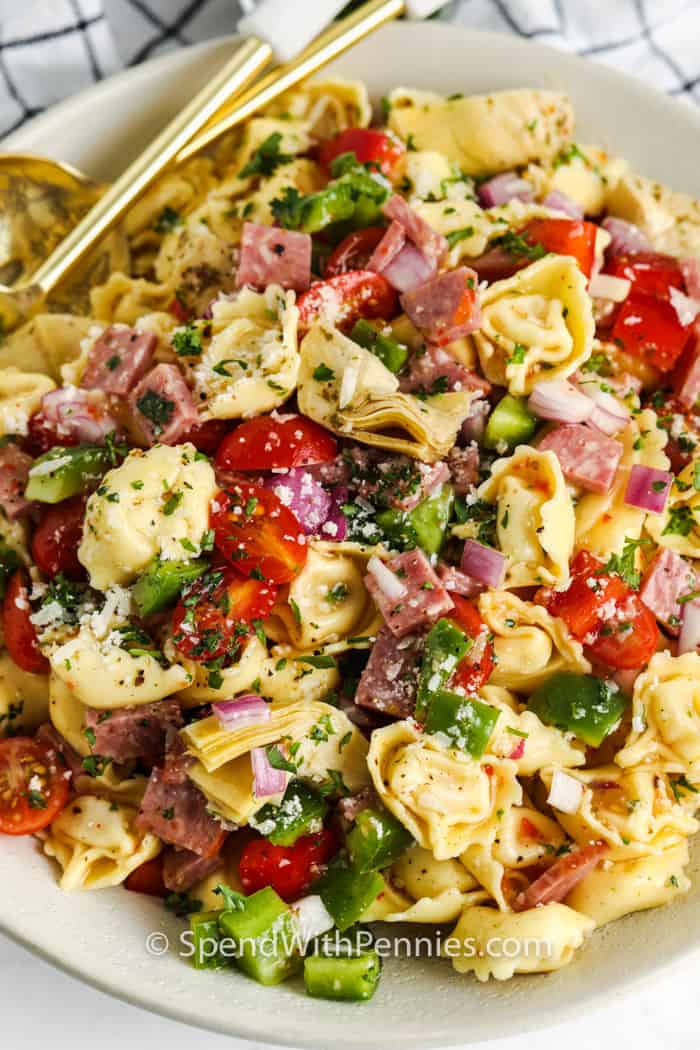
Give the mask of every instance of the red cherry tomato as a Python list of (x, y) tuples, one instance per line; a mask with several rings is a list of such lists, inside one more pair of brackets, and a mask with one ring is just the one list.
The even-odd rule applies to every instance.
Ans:
[(178, 321), (182, 324), (186, 324), (192, 317), (192, 311), (175, 295), (168, 305), (168, 311), (175, 316)]
[(325, 266), (324, 275), (325, 279), (329, 279), (351, 271), (363, 270), (366, 266), (375, 249), (386, 233), (386, 227), (367, 227), (351, 233), (341, 241), (328, 258)]
[(634, 291), (644, 293), (668, 300), (672, 286), (684, 292), (685, 285), (679, 262), (676, 258), (661, 253), (647, 252), (634, 253), (636, 254), (614, 256), (605, 264), (604, 273), (631, 280)]
[(331, 434), (318, 424), (300, 415), (286, 417), (260, 416), (242, 423), (224, 439), (216, 455), (215, 464), (218, 469), (240, 471), (252, 470), (259, 471), (298, 467), (327, 462), (335, 458), (337, 451), (337, 442)]
[(351, 128), (337, 134), (334, 138), (323, 143), (319, 151), (319, 161), (329, 174), (332, 161), (343, 154), (353, 152), (359, 163), (375, 165), (386, 177), (390, 177), (398, 162), (405, 153), (405, 147), (400, 141), (383, 132), (369, 128)]
[(313, 284), (297, 301), (300, 328), (305, 330), (324, 313), (332, 316), (337, 326), (342, 329), (350, 329), (359, 318), (389, 320), (397, 313), (398, 305), (397, 293), (383, 276), (369, 271), (356, 270)]
[(80, 439), (77, 433), (73, 434), (59, 434), (54, 423), (50, 422), (40, 410), (31, 417), (28, 422), (27, 445), (29, 450), (32, 454), (39, 455), (57, 446), (74, 446), (80, 443)]
[(129, 874), (124, 883), (126, 889), (133, 892), (159, 897), (166, 897), (169, 891), (165, 886), (163, 879), (163, 854), (160, 855), (140, 865)]
[(245, 578), (231, 569), (213, 569), (196, 580), (184, 592), (173, 612), (173, 640), (179, 651), (189, 658), (204, 662), (238, 654), (243, 641), (249, 635), (251, 622), (264, 618), (270, 613), (276, 598), (276, 588), (267, 582)]
[(616, 315), (610, 338), (618, 347), (663, 372), (670, 371), (680, 356), (688, 340), (693, 327), (681, 325), (677, 312), (670, 302), (644, 293), (633, 290), (621, 305)]
[(11, 835), (32, 834), (46, 827), (65, 806), (70, 793), (69, 782), (65, 775), (66, 767), (47, 746), (29, 737), (15, 737), (0, 741), (0, 833)]
[(213, 455), (222, 441), (231, 429), (230, 421), (213, 419), (195, 424), (181, 439), (181, 443), (190, 442), (200, 451), (208, 455)]
[(249, 894), (270, 885), (285, 901), (294, 901), (322, 874), (322, 868), (338, 850), (339, 846), (336, 836), (330, 829), (324, 828), (320, 833), (300, 837), (292, 846), (275, 846), (265, 838), (254, 839), (243, 848), (239, 863), (239, 874), (244, 890)]
[(214, 532), (214, 542), (217, 549), (232, 565), (241, 574), (278, 584), (289, 582), (302, 570), (308, 555), (305, 536), (295, 516), (272, 491), (255, 484), (237, 483), (217, 495), (212, 504), (210, 522)]
[(33, 560), (42, 572), (51, 577), (61, 573), (72, 579), (79, 579), (85, 576), (85, 569), (78, 560), (77, 553), (82, 536), (85, 505), (82, 497), (76, 497), (53, 506), (47, 506), (43, 513), (32, 538), (31, 551)]
[(492, 642), (488, 638), (488, 629), (474, 606), (464, 598), (454, 593), (451, 596), (456, 608), (451, 615), (461, 629), (475, 641), (452, 675), (451, 684), (460, 686), (468, 693), (475, 694), (488, 680), (494, 667), (494, 651)]
[(21, 669), (31, 673), (41, 674), (49, 671), (49, 662), (40, 652), (35, 629), (30, 619), (31, 612), (27, 573), (22, 569), (17, 569), (8, 582), (2, 606), (2, 623), (5, 645), (12, 660)]
[(531, 244), (542, 244), (546, 251), (575, 258), (585, 276), (590, 278), (595, 258), (595, 248), (597, 225), (583, 220), (550, 218), (532, 220), (521, 232), (523, 237)]

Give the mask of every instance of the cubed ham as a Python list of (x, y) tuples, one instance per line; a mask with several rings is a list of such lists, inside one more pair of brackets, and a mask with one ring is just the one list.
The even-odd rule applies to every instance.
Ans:
[(129, 398), (134, 424), (144, 444), (151, 446), (157, 443), (168, 445), (177, 444), (198, 421), (198, 415), (190, 390), (177, 366), (170, 364), (159, 364), (142, 379)]
[(365, 577), (366, 585), (380, 610), (390, 630), (395, 637), (402, 638), (432, 624), (452, 610), (454, 603), (436, 575), (424, 553), (418, 548), (396, 556), (387, 563), (387, 567), (404, 587), (405, 592), (401, 598), (392, 598), (384, 593), (371, 573)]
[(50, 754), (55, 753), (66, 768), (66, 772), (74, 779), (86, 773), (82, 763), (82, 756), (72, 748), (50, 722), (46, 722), (39, 727), (35, 734), (37, 742), (44, 744), (49, 750)]
[(669, 632), (675, 635), (679, 633), (682, 611), (682, 606), (677, 599), (695, 590), (696, 579), (691, 565), (681, 556), (667, 548), (661, 547), (658, 551), (644, 574), (639, 594), (642, 600)]
[(593, 492), (604, 493), (609, 491), (615, 477), (624, 448), (621, 443), (606, 435), (583, 424), (568, 424), (552, 429), (538, 444), (538, 450), (543, 451), (552, 450), (558, 458), (564, 477), (574, 484)]
[(312, 242), (309, 234), (248, 222), (243, 224), (239, 264), (236, 276), (236, 286), (248, 285), (263, 291), (269, 284), (277, 284), (284, 288), (301, 292), (308, 289), (311, 277), (311, 258)]
[(122, 708), (114, 711), (107, 711), (91, 708), (86, 708), (86, 726), (94, 732), (95, 740), (93, 750), (98, 754), (106, 756), (119, 763), (138, 759), (148, 766), (152, 766), (162, 761), (165, 750), (166, 732), (168, 727), (180, 728), (183, 723), (181, 708), (176, 700), (168, 699), (158, 702), (139, 706)]
[(462, 423), (460, 430), (460, 441), (465, 443), (482, 442), (487, 422), (491, 409), (490, 403), (484, 398), (478, 396), (470, 402), (469, 413)]
[(448, 454), (447, 464), (455, 492), (459, 495), (464, 495), (470, 491), (478, 481), (479, 476), (480, 458), (478, 446), (473, 443), (464, 448), (454, 446)]
[(39, 410), (30, 420), (30, 434), (43, 449), (59, 444), (71, 445), (82, 444), (102, 444), (107, 435), (117, 433), (119, 426), (118, 421), (110, 412), (105, 393), (100, 390), (86, 390), (70, 385), (51, 391), (43, 396)]
[(414, 289), (403, 294), (400, 298), (402, 307), (413, 323), (430, 342), (443, 345), (463, 337), (478, 329), (481, 323), (479, 301), (478, 278), (476, 272), (465, 266), (454, 270), (441, 273)]
[(429, 345), (422, 351), (413, 354), (409, 362), (407, 371), (400, 378), (400, 391), (405, 392), (420, 392), (429, 394), (468, 390), (482, 390), (487, 394), (491, 386), (471, 371), (452, 354), (440, 346)]
[(700, 396), (700, 321), (696, 321), (693, 328), (693, 333), (675, 368), (671, 378), (672, 387), (676, 397), (684, 409), (691, 411), (695, 408)]
[(370, 658), (361, 676), (354, 699), (357, 705), (396, 718), (407, 718), (413, 714), (415, 706), (420, 654), (423, 640), (413, 634), (398, 640), (385, 624), (380, 628), (370, 654)]
[(171, 848), (165, 850), (163, 858), (163, 880), (166, 888), (173, 892), (180, 893), (187, 892), (194, 885), (214, 872), (221, 866), (222, 862), (220, 851), (209, 857), (201, 856), (191, 850)]
[(446, 590), (467, 598), (471, 598), (480, 594), (486, 589), (486, 585), (454, 566), (441, 563), (437, 569), (437, 575)]
[(202, 857), (209, 857), (219, 852), (225, 834), (220, 823), (209, 814), (205, 797), (189, 779), (167, 779), (162, 768), (154, 768), (151, 773), (135, 824), (140, 830), (153, 832), (164, 842), (193, 852)]
[(150, 366), (157, 346), (157, 338), (154, 334), (123, 326), (110, 326), (98, 337), (89, 351), (87, 365), (79, 386), (86, 389), (98, 389), (108, 394), (124, 398), (145, 374)]
[(366, 269), (374, 272), (383, 273), (385, 269), (400, 252), (406, 242), (406, 232), (403, 226), (397, 221), (392, 221), (382, 238), (377, 245), (367, 264)]
[(0, 448), (0, 507), (9, 519), (14, 520), (27, 512), (32, 504), (24, 498), (24, 494), (28, 478), (28, 474), (33, 462), (32, 457), (20, 449), (18, 445), (11, 441)]
[(407, 237), (425, 257), (437, 267), (447, 252), (449, 247), (446, 238), (432, 229), (430, 225), (410, 207), (403, 197), (393, 194), (383, 207), (384, 214), (391, 220), (400, 224), (403, 228)]

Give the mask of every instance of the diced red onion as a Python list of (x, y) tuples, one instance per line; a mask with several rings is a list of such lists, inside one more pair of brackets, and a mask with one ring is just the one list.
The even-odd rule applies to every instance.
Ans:
[(587, 422), (609, 436), (615, 435), (625, 427), (630, 417), (630, 411), (628, 407), (620, 403), (613, 395), (602, 389), (597, 381), (586, 381), (580, 383), (579, 389), (593, 401), (595, 407)]
[(335, 923), (326, 908), (320, 896), (316, 895), (309, 895), (289, 905), (296, 920), (299, 939), (304, 945), (332, 929)]
[(532, 413), (540, 418), (565, 423), (582, 423), (589, 419), (594, 410), (595, 406), (591, 399), (563, 378), (536, 383), (528, 400), (528, 407)]
[(583, 793), (583, 786), (581, 782), (567, 774), (557, 769), (553, 775), (547, 800), (548, 804), (562, 812), (572, 814), (578, 812)]
[(64, 439), (74, 439), (81, 443), (102, 443), (107, 434), (118, 431), (118, 421), (110, 414), (104, 392), (97, 390), (86, 390), (70, 385), (52, 390), (42, 397), (40, 405), (40, 413), (54, 428), (58, 436)]
[(525, 738), (520, 738), (520, 739), (511, 752), (507, 757), (511, 760), (517, 761), (522, 758), (525, 750)]
[(665, 507), (673, 475), (669, 472), (639, 464), (635, 464), (631, 469), (624, 499), (625, 504), (653, 513), (662, 513)]
[(684, 328), (693, 323), (700, 311), (700, 300), (691, 297), (685, 294), (675, 287), (670, 287), (669, 292), (671, 305), (674, 307), (680, 323)]
[(485, 584), (455, 567), (444, 563), (438, 565), (437, 574), (445, 590), (456, 593), (466, 598), (475, 597), (484, 591)]
[(609, 274), (598, 273), (591, 277), (588, 290), (591, 297), (605, 299), (611, 302), (620, 303), (626, 299), (631, 288), (631, 283), (629, 279), (617, 277)]
[(302, 468), (293, 468), (282, 474), (276, 474), (265, 479), (264, 486), (273, 491), (283, 504), (290, 509), (307, 535), (317, 535), (333, 510), (333, 501), (331, 496), (313, 477), (310, 473)]
[(700, 599), (696, 598), (691, 601), (685, 603), (683, 607), (681, 627), (678, 642), (678, 656), (690, 652), (696, 652), (700, 644)]
[(582, 207), (569, 196), (561, 191), (554, 189), (549, 192), (541, 203), (546, 207), (563, 212), (574, 219), (583, 219), (584, 215), (584, 211)]
[(484, 209), (506, 204), (512, 199), (517, 198), (527, 203), (534, 199), (533, 185), (513, 172), (506, 172), (495, 176), (481, 184), (478, 191), (479, 201)]
[(687, 293), (690, 297), (700, 299), (700, 259), (693, 257), (682, 260), (680, 265), (686, 288)]
[(381, 271), (382, 275), (396, 290), (402, 293), (410, 291), (429, 280), (436, 273), (436, 265), (434, 261), (429, 259), (411, 241), (407, 241), (398, 253)]
[(231, 730), (259, 724), (269, 720), (271, 716), (270, 708), (263, 698), (253, 693), (236, 699), (221, 701), (212, 704), (212, 710), (224, 729)]
[(646, 236), (636, 225), (619, 218), (608, 216), (603, 221), (601, 225), (610, 235), (612, 239), (607, 251), (610, 255), (627, 254), (632, 254), (640, 252), (653, 251), (653, 247)]
[(368, 571), (372, 576), (383, 595), (390, 601), (398, 601), (405, 597), (407, 593), (407, 588), (395, 574), (376, 556), (372, 556), (367, 563), (367, 567)]
[(505, 568), (505, 558), (502, 553), (471, 539), (466, 539), (461, 560), (461, 568), (463, 572), (477, 580), (481, 581), (490, 587), (498, 588), (503, 580)]
[(473, 441), (480, 442), (483, 437), (487, 420), (491, 410), (490, 402), (482, 398), (477, 398), (471, 402), (468, 415), (462, 423), (460, 433), (462, 442), (469, 443)]
[(343, 486), (337, 486), (331, 490), (331, 506), (327, 518), (320, 528), (319, 534), (323, 540), (340, 542), (346, 539), (348, 530), (347, 519), (341, 508), (343, 504), (348, 502), (348, 488)]
[(265, 747), (251, 749), (250, 753), (253, 773), (253, 792), (256, 798), (263, 798), (283, 793), (286, 789), (289, 775), (286, 771), (276, 769), (270, 764)]

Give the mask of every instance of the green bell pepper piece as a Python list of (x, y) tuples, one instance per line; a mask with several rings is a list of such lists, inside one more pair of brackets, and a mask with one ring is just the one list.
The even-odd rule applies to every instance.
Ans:
[(458, 664), (474, 643), (452, 620), (442, 618), (437, 621), (426, 636), (418, 683), (415, 710), (415, 717), (419, 722), (424, 720), (435, 692), (443, 687)]
[(16, 551), (0, 541), (0, 600), (4, 597), (7, 584), (10, 578), (16, 570), (22, 563), (20, 558)]
[(372, 950), (353, 957), (331, 957), (320, 955), (307, 956), (304, 961), (304, 983), (308, 995), (315, 997), (336, 1000), (362, 1001), (370, 999), (375, 992), (381, 973), (381, 960), (376, 951)]
[(413, 844), (413, 837), (396, 818), (386, 810), (369, 808), (358, 813), (353, 827), (346, 837), (346, 845), (353, 870), (362, 873), (366, 873), (389, 867)]
[(501, 400), (494, 409), (488, 419), (484, 435), (484, 445), (488, 448), (495, 449), (503, 442), (510, 448), (528, 441), (536, 429), (536, 419), (528, 410), (524, 399), (507, 394)]
[(333, 161), (332, 172), (334, 179), (322, 190), (303, 196), (293, 187), (288, 187), (280, 198), (273, 200), (271, 207), (274, 216), (281, 226), (313, 234), (332, 225), (348, 222), (355, 228), (376, 224), (381, 218), (381, 206), (389, 195), (389, 184), (382, 176), (371, 173), (356, 161), (354, 154), (345, 154)]
[(183, 561), (162, 561), (156, 558), (147, 568), (144, 574), (140, 576), (133, 588), (132, 593), (134, 601), (140, 616), (145, 617), (164, 610), (173, 605), (177, 600), (185, 584), (195, 579), (207, 570), (208, 564), (205, 560)]
[(219, 928), (223, 938), (231, 938), (235, 946), (234, 960), (237, 967), (263, 985), (274, 985), (280, 983), (301, 969), (302, 959), (298, 952), (296, 925), (291, 910), (271, 887), (266, 887), (249, 896), (240, 900), (240, 907), (222, 912), (219, 917)]
[(444, 484), (409, 512), (393, 509), (382, 511), (376, 516), (376, 522), (394, 547), (403, 550), (419, 547), (429, 554), (435, 554), (439, 552), (445, 537), (454, 498), (454, 492), (451, 485)]
[(274, 845), (288, 846), (293, 844), (300, 836), (319, 832), (323, 825), (323, 820), (329, 809), (328, 803), (315, 791), (300, 780), (294, 780), (289, 783), (282, 801), (277, 805), (268, 803), (260, 809), (249, 822)]
[(425, 723), (426, 732), (432, 734), (440, 734), (447, 738), (450, 746), (466, 752), (475, 758), (479, 758), (485, 750), (499, 716), (499, 711), (491, 706), (473, 698), (461, 695), (441, 688), (433, 697)]
[(320, 895), (325, 906), (339, 930), (344, 931), (357, 922), (384, 887), (384, 880), (377, 872), (359, 872), (340, 863), (329, 865), (326, 872), (314, 887), (314, 891)]
[(589, 675), (561, 671), (551, 676), (529, 699), (528, 706), (545, 724), (554, 726), (566, 732), (572, 732), (587, 744), (597, 748), (602, 742), (618, 725), (628, 701), (621, 691), (611, 688), (610, 683)]
[(409, 353), (408, 347), (394, 339), (383, 334), (376, 327), (366, 320), (362, 319), (356, 322), (350, 334), (352, 340), (374, 353), (391, 372), (398, 373), (407, 361)]
[(82, 445), (73, 447), (55, 447), (36, 459), (29, 472), (29, 477), (25, 493), (27, 499), (54, 504), (60, 502), (84, 491), (91, 485), (99, 481), (105, 473), (115, 465), (114, 449), (105, 446)]
[(190, 959), (192, 966), (196, 969), (218, 969), (229, 965), (229, 960), (221, 954), (219, 947), (221, 938), (219, 926), (219, 919), (222, 913), (221, 911), (209, 911), (196, 913), (190, 916), (190, 927), (192, 934), (192, 946), (194, 950)]

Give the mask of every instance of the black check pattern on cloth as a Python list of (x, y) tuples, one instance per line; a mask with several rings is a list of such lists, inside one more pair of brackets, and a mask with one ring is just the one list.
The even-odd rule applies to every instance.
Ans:
[[(256, 0), (0, 0), (0, 137), (7, 134), (50, 105), (127, 66), (131, 66), (172, 49), (233, 32), (244, 9), (252, 8)], [(700, 0), (451, 0), (441, 12), (440, 19), (471, 27), (508, 32), (555, 46), (619, 68), (691, 103), (700, 104)], [(303, 9), (315, 0), (291, 0), (303, 18)]]

